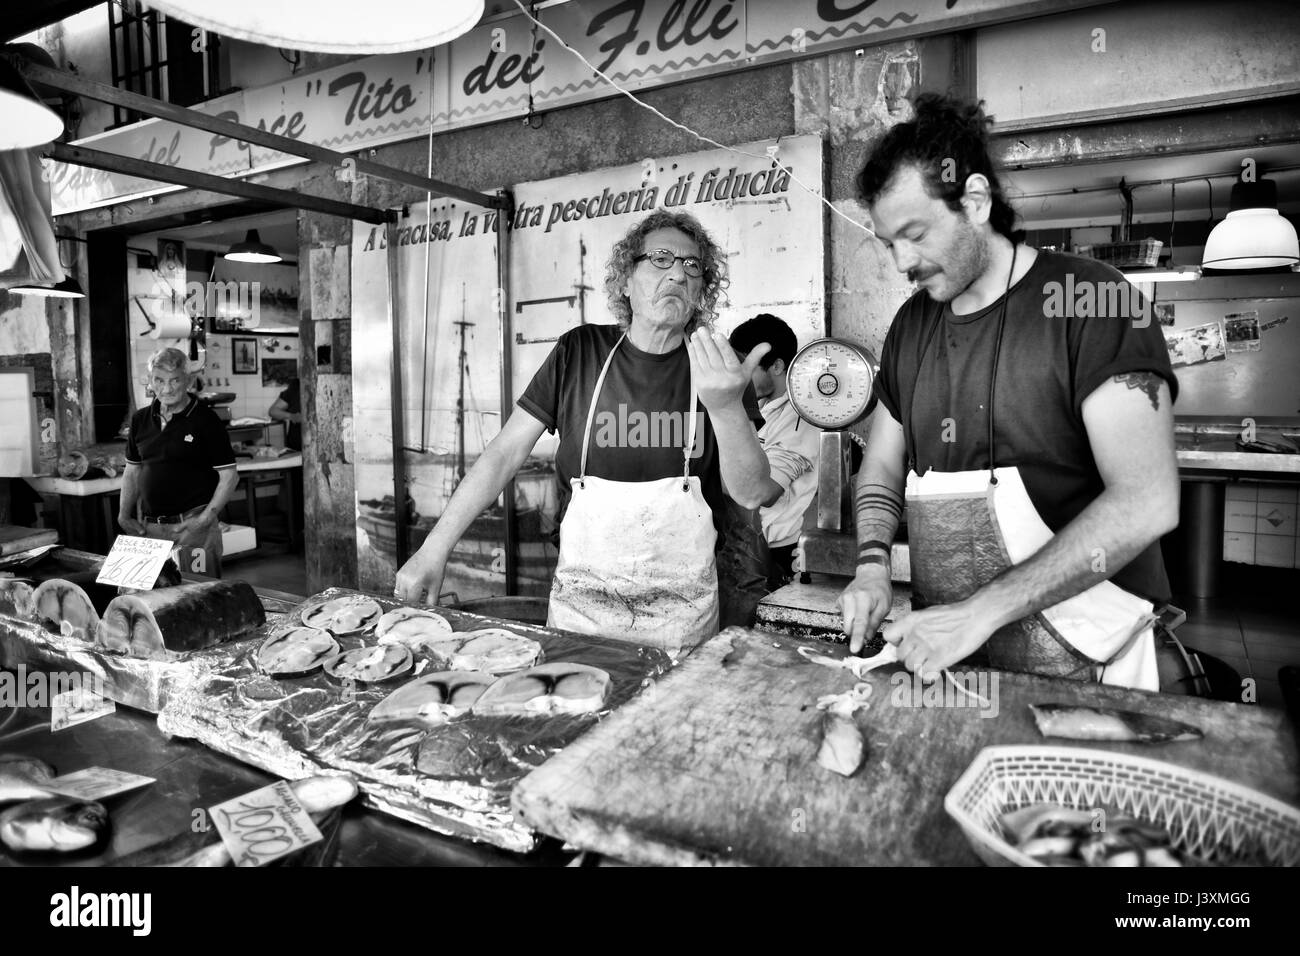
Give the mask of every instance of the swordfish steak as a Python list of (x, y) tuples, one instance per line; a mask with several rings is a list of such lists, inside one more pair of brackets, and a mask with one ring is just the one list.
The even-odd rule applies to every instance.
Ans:
[(205, 649), (239, 637), (253, 631), (266, 622), (265, 611), (253, 588), (244, 581), (211, 581), (181, 585), (119, 596), (110, 603), (103, 616), (96, 641), (107, 650), (135, 657), (166, 661), (176, 659), (184, 653)]

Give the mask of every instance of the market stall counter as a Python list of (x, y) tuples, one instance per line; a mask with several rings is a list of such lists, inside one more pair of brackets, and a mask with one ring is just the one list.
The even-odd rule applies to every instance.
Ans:
[[(109, 812), (111, 830), (107, 841), (97, 850), (54, 860), (49, 854), (27, 859), (0, 848), (0, 866), (42, 865), (117, 866), (160, 862), (156, 852), (171, 842), (194, 835), (195, 826), (204, 827), (210, 808), (274, 782), (277, 778), (193, 742), (169, 737), (159, 731), (152, 716), (125, 708), (100, 718), (51, 734), (49, 709), (34, 707), (15, 710), (6, 726), (0, 726), (0, 754), (20, 754), (47, 762), (60, 774), (101, 766), (154, 778), (155, 782), (137, 790), (101, 800)], [(520, 854), (449, 837), (375, 812), (354, 801), (345, 808), (328, 853), (321, 862), (338, 866), (535, 866), (564, 865), (574, 858), (558, 841), (543, 841), (532, 853)], [(207, 840), (217, 842), (214, 830)]]

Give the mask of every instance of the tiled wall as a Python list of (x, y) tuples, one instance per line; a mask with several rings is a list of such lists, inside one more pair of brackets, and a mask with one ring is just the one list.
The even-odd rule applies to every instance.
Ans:
[[(292, 360), (296, 363), (300, 353), (298, 336), (237, 336), (209, 333), (207, 337), (207, 368), (202, 374), (206, 390), (232, 392), (238, 397), (228, 405), (233, 418), (250, 417), (268, 418), (268, 410), (286, 386), (282, 384), (263, 385), (262, 372), (263, 364), (267, 359)], [(233, 342), (235, 337), (256, 339), (258, 349), (258, 372), (254, 374), (234, 374), (232, 358)]]
[(1233, 482), (1228, 485), (1226, 492), (1223, 557), (1227, 561), (1283, 568), (1300, 568), (1300, 536), (1297, 532), (1297, 515), (1300, 487), (1295, 484), (1275, 484), (1248, 482)]
[[(262, 370), (266, 359), (292, 360), (296, 365), (301, 351), (298, 336), (278, 335), (241, 336), (208, 332), (206, 366), (199, 374), (206, 390), (232, 392), (237, 397), (228, 405), (232, 418), (253, 417), (267, 418), (269, 409), (286, 386), (282, 384), (263, 385)], [(128, 271), (128, 293), (141, 299), (139, 305), (129, 302), (129, 332), (133, 363), (132, 379), (137, 407), (150, 400), (145, 392), (148, 356), (160, 347), (171, 346), (188, 350), (188, 338), (154, 338), (149, 335), (149, 325), (140, 306), (151, 308), (150, 296), (158, 296), (157, 275), (151, 270), (133, 268)], [(232, 360), (233, 338), (253, 338), (257, 342), (258, 372), (250, 374), (235, 374)], [(268, 433), (274, 443), (283, 444), (283, 429), (277, 428)], [(191, 271), (189, 281), (202, 282), (208, 278), (204, 273)]]

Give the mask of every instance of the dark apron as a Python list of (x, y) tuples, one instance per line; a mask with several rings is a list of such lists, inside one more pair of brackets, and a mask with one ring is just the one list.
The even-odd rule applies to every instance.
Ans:
[[(906, 428), (909, 459), (906, 496), (913, 608), (946, 605), (965, 600), (1005, 570), (1028, 559), (1050, 539), (1052, 534), (1030, 501), (1017, 467), (995, 467), (992, 457), (995, 446), (994, 415), (997, 368), (1015, 259), (1014, 255), (1000, 314), (989, 398), (988, 470), (917, 474), (915, 433), (912, 424), (916, 382)], [(972, 660), (998, 669), (1157, 690), (1152, 605), (1106, 580), (1067, 600), (998, 629)], [(926, 314), (931, 325), (922, 352), (921, 367), (943, 319), (942, 305)]]

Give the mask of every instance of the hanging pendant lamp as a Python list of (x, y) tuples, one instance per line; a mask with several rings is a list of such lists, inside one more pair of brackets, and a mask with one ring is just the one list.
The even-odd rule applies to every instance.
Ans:
[(234, 261), (250, 263), (272, 263), (281, 261), (282, 257), (269, 245), (261, 241), (257, 229), (248, 230), (244, 241), (234, 244), (224, 255), (225, 259)]
[(4, 57), (0, 57), (0, 150), (27, 149), (57, 140), (64, 132), (64, 121), (52, 110), (41, 102), (19, 71)]
[(151, 0), (150, 5), (167, 15), (227, 37), (270, 46), (342, 54), (375, 54), (424, 49), (448, 42), (472, 29), (483, 16), (484, 0), (368, 0), (363, 5), (350, 0), (239, 0)]
[(85, 293), (76, 279), (69, 276), (59, 283), (52, 285), (21, 285), (8, 288), (8, 292), (19, 295), (28, 295), (38, 297), (69, 298), (85, 298)]
[(1203, 269), (1220, 271), (1289, 269), (1300, 262), (1300, 244), (1295, 227), (1278, 212), (1276, 182), (1261, 179), (1255, 182), (1236, 182), (1232, 188), (1229, 214), (1210, 233), (1204, 249)]

